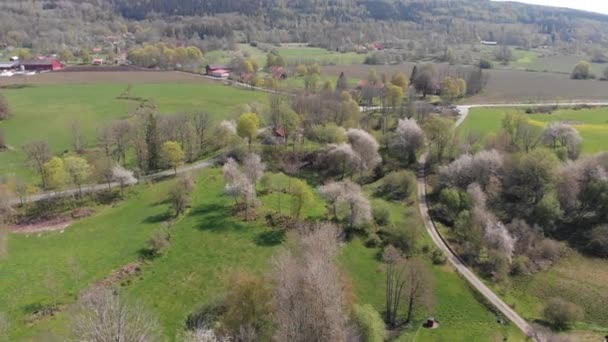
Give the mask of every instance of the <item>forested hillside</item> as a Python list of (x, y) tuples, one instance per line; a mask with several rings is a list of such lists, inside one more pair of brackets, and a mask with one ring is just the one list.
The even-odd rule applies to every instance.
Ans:
[(502, 44), (529, 47), (549, 45), (570, 51), (590, 50), (591, 44), (608, 47), (608, 16), (571, 10), (550, 8), (511, 3), (470, 0), (202, 0), (50, 0), (46, 1), (3, 1), (0, 5), (0, 46), (25, 47), (43, 51), (60, 49), (60, 45), (75, 48), (93, 44), (110, 35), (132, 33), (136, 43), (164, 40), (182, 41), (194, 39), (205, 41), (199, 44), (204, 50), (228, 48), (235, 43), (307, 43), (332, 50), (353, 51), (358, 44), (381, 42), (395, 48), (422, 49), (421, 53), (432, 53), (455, 45), (476, 43), (480, 40), (495, 40)]

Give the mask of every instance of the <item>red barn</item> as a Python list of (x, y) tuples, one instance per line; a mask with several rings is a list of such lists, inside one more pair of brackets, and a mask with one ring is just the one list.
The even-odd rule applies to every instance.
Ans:
[(34, 71), (38, 72), (45, 71), (54, 71), (63, 69), (65, 66), (56, 58), (42, 58), (40, 59), (31, 60), (22, 62), (21, 64), (25, 69), (27, 71)]

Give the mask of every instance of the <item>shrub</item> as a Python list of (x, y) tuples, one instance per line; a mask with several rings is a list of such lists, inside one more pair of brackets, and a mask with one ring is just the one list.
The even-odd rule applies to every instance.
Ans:
[(584, 313), (582, 309), (577, 305), (573, 303), (567, 301), (560, 298), (552, 298), (548, 303), (544, 310), (544, 317), (556, 328), (561, 329), (566, 328), (569, 324), (579, 320), (583, 319)]
[(404, 225), (398, 225), (400, 226), (391, 225), (382, 229), (380, 233), (383, 237), (384, 245), (392, 245), (397, 248), (401, 250), (405, 255), (410, 255), (414, 252), (416, 244), (417, 239), (417, 235), (414, 227), (406, 224)]
[(479, 63), (479, 67), (482, 69), (493, 69), (493, 63), (491, 61), (482, 58)]
[(343, 143), (347, 141), (347, 138), (345, 129), (332, 123), (325, 125), (313, 125), (307, 133), (307, 138), (314, 141), (321, 143)]
[(447, 262), (447, 258), (443, 252), (439, 249), (435, 247), (431, 253), (431, 259), (434, 265), (443, 265)]
[(392, 172), (384, 177), (378, 191), (380, 195), (392, 200), (402, 200), (408, 198), (414, 191), (416, 184), (415, 178), (412, 172), (406, 171), (399, 171), (397, 172)]
[(608, 225), (604, 225), (593, 228), (589, 234), (589, 241), (587, 245), (587, 250), (594, 255), (600, 257), (608, 258)]
[(371, 248), (378, 247), (382, 245), (382, 239), (375, 233), (370, 233), (366, 241), (365, 242), (365, 246), (369, 248)]
[(3, 131), (0, 128), (0, 150), (5, 149), (7, 147), (6, 142), (5, 136)]
[(587, 61), (580, 61), (575, 67), (572, 72), (571, 77), (573, 79), (583, 80), (586, 79), (595, 78), (595, 77), (591, 72), (591, 66), (589, 62)]
[(379, 313), (375, 310), (371, 304), (367, 304), (363, 305), (355, 305), (354, 310), (354, 319), (360, 331), (363, 342), (383, 342), (385, 333), (385, 325)]
[(390, 224), (391, 224), (391, 213), (389, 209), (385, 206), (383, 205), (377, 205), (373, 207), (373, 217), (375, 222), (380, 226), (386, 226)]
[(147, 242), (148, 246), (148, 250), (146, 252), (152, 257), (158, 256), (162, 254), (169, 246), (170, 242), (170, 235), (168, 231), (164, 228), (155, 232), (153, 236)]
[(10, 109), (8, 105), (8, 103), (3, 95), (0, 94), (0, 121), (3, 120), (7, 119), (10, 115)]

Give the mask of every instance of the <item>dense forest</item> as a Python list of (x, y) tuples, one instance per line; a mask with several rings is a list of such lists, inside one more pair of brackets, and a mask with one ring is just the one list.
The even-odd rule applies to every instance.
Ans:
[(3, 1), (0, 5), (0, 46), (26, 47), (41, 50), (58, 49), (56, 45), (90, 45), (106, 36), (129, 32), (134, 35), (136, 43), (170, 40), (201, 39), (207, 46), (199, 46), (204, 49), (227, 47), (236, 42), (252, 42), (275, 43), (295, 42), (306, 43), (334, 50), (352, 51), (356, 45), (382, 42), (391, 47), (413, 49), (424, 45), (432, 51), (450, 46), (475, 43), (481, 40), (495, 40), (502, 44), (526, 47), (549, 45), (571, 50), (584, 49), (591, 44), (608, 46), (608, 16), (572, 10), (499, 2), (468, 0), (447, 1), (440, 0), (139, 0), (51, 0), (47, 1)]

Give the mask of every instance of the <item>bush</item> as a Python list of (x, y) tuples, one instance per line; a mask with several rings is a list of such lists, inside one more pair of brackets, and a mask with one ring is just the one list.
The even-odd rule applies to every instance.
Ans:
[(589, 62), (585, 61), (580, 61), (575, 67), (572, 72), (571, 77), (572, 79), (583, 80), (593, 78), (596, 76), (591, 73), (591, 66)]
[(371, 304), (360, 305), (356, 304), (354, 308), (354, 319), (360, 331), (363, 342), (383, 342), (385, 333), (385, 325), (380, 315)]
[(382, 245), (382, 239), (375, 233), (370, 233), (366, 241), (365, 242), (365, 246), (369, 248), (373, 248), (378, 247)]
[(397, 248), (401, 250), (405, 255), (411, 255), (415, 250), (416, 243), (417, 239), (417, 235), (414, 226), (405, 224), (397, 226), (393, 225), (383, 228), (380, 232), (383, 238), (384, 245), (392, 245)]
[(10, 110), (8, 104), (8, 103), (3, 95), (0, 94), (0, 121), (3, 120), (7, 119), (10, 115)]
[(373, 209), (373, 218), (377, 225), (382, 226), (386, 226), (390, 224), (391, 224), (391, 213), (389, 209), (385, 206), (383, 205), (376, 205)]
[(345, 129), (332, 123), (325, 125), (313, 125), (307, 132), (307, 138), (314, 141), (325, 144), (332, 143), (342, 143), (347, 141), (347, 138)]
[(482, 69), (493, 69), (493, 63), (490, 61), (486, 59), (481, 59), (479, 63), (479, 67)]
[(571, 323), (583, 319), (584, 315), (582, 308), (575, 304), (559, 298), (552, 298), (548, 303), (544, 310), (544, 316), (555, 328), (562, 329), (566, 328)]
[(434, 265), (443, 265), (447, 262), (447, 258), (443, 252), (440, 249), (436, 248), (431, 252), (431, 259)]
[(170, 241), (171, 236), (167, 230), (163, 228), (155, 232), (153, 236), (147, 242), (148, 246), (147, 253), (149, 257), (155, 257), (160, 255), (169, 247)]
[(384, 177), (380, 186), (378, 189), (378, 193), (388, 199), (395, 200), (402, 200), (411, 196), (416, 186), (416, 179), (412, 172), (408, 171), (400, 171), (396, 172), (392, 172)]
[(587, 246), (588, 252), (594, 255), (599, 257), (608, 258), (608, 225), (604, 225), (593, 228), (589, 234), (589, 240)]
[(5, 136), (3, 131), (0, 128), (0, 150), (5, 149), (7, 147), (6, 142)]

